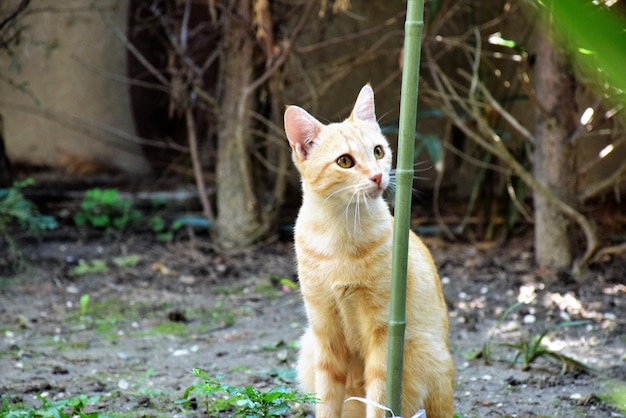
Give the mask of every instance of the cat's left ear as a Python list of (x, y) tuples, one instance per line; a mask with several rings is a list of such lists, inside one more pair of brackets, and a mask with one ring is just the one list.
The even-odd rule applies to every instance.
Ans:
[(356, 102), (349, 119), (353, 120), (357, 119), (358, 120), (370, 122), (377, 122), (375, 112), (374, 97), (374, 93), (370, 85), (366, 84), (361, 90), (357, 98)]
[(323, 126), (320, 122), (303, 109), (297, 106), (289, 106), (286, 110), (284, 116), (284, 127), (290, 146), (299, 159), (305, 160), (312, 145), (314, 140), (318, 135)]

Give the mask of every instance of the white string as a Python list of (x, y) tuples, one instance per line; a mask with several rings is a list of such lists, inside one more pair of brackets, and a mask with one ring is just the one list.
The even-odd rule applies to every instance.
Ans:
[[(359, 397), (349, 397), (343, 402), (354, 401), (358, 401), (368, 405), (371, 405), (391, 413), (392, 418), (401, 418), (403, 417), (396, 416), (393, 411), (389, 408), (374, 401)], [(420, 409), (410, 418), (427, 418), (425, 410)]]

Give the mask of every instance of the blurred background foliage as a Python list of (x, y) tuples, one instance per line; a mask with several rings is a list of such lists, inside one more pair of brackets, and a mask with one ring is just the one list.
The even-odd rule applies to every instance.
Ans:
[[(1, 3), (0, 113), (6, 120), (0, 171), (8, 188), (15, 178), (35, 177), (39, 186), (24, 189), (41, 205), (50, 205), (52, 188), (56, 199), (96, 187), (116, 187), (145, 192), (187, 188), (184, 210), (206, 218), (212, 237), (224, 247), (244, 247), (289, 229), (299, 205), (299, 185), (282, 128), (282, 114), (285, 104), (298, 104), (325, 121), (344, 119), (360, 87), (370, 81), (375, 89), (379, 122), (393, 143), (397, 129), (404, 14), (404, 4), (343, 0), (313, 1), (239, 0), (230, 2), (185, 0), (131, 0), (110, 4), (85, 0), (74, 0), (61, 7), (48, 0), (14, 1)], [(431, 0), (427, 5), (416, 134), (415, 228), (424, 234), (436, 234), (450, 240), (498, 241), (534, 231), (536, 249), (544, 227), (536, 227), (546, 210), (558, 233), (550, 232), (547, 247), (567, 247), (550, 258), (537, 257), (538, 263), (557, 268), (580, 267), (624, 250), (626, 216), (621, 202), (626, 172), (626, 138), (624, 128), (624, 0)], [(66, 38), (100, 30), (98, 37), (110, 39), (105, 49), (123, 51), (122, 64), (105, 61), (115, 54), (99, 54), (104, 62), (92, 62)], [(132, 127), (80, 113), (99, 102), (107, 103), (106, 112), (113, 110), (132, 115)], [(20, 152), (29, 139), (53, 135), (54, 148), (45, 152), (46, 161), (34, 157), (43, 140)], [(64, 89), (65, 84), (76, 86), (86, 94), (64, 96), (74, 106), (50, 97), (50, 92)], [(560, 77), (558, 88), (538, 88), (551, 75)], [(132, 172), (142, 164), (125, 161), (127, 153), (144, 161), (148, 171)], [(556, 143), (544, 138), (553, 125), (563, 134)], [(114, 83), (95, 93), (92, 86), (103, 80)], [(89, 145), (111, 146), (114, 151), (89, 150)], [(180, 215), (180, 207), (164, 214), (169, 219)], [(50, 172), (60, 173), (52, 182)]]

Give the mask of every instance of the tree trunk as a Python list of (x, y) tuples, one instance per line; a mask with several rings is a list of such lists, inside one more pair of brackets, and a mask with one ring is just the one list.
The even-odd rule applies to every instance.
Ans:
[(218, 149), (216, 173), (217, 206), (218, 216), (216, 225), (218, 244), (225, 248), (237, 248), (244, 247), (258, 240), (267, 231), (267, 226), (263, 219), (263, 212), (255, 192), (249, 150), (252, 137), (250, 111), (253, 104), (252, 95), (246, 93), (246, 88), (252, 83), (254, 75), (254, 42), (246, 25), (251, 22), (251, 0), (236, 0), (231, 2), (231, 11), (224, 14), (225, 26), (223, 44), (223, 54), (221, 63), (222, 97), (221, 117), (218, 129)]
[[(571, 66), (559, 54), (546, 37), (538, 41), (537, 56), (535, 67), (535, 90), (540, 109), (536, 113), (536, 143), (533, 168), (536, 179), (542, 184), (554, 192), (557, 197), (574, 207), (576, 184), (575, 159), (572, 146), (569, 142), (570, 135), (577, 127), (575, 108), (575, 80)], [(537, 264), (549, 268), (571, 268), (574, 250), (570, 234), (570, 220), (557, 208), (536, 192), (534, 196), (535, 212), (535, 253)]]

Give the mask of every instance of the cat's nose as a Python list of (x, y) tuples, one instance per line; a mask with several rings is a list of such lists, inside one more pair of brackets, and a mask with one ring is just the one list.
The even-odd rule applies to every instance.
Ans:
[(370, 178), (370, 180), (377, 184), (379, 186), (381, 185), (382, 179), (382, 175), (383, 174), (379, 173)]

